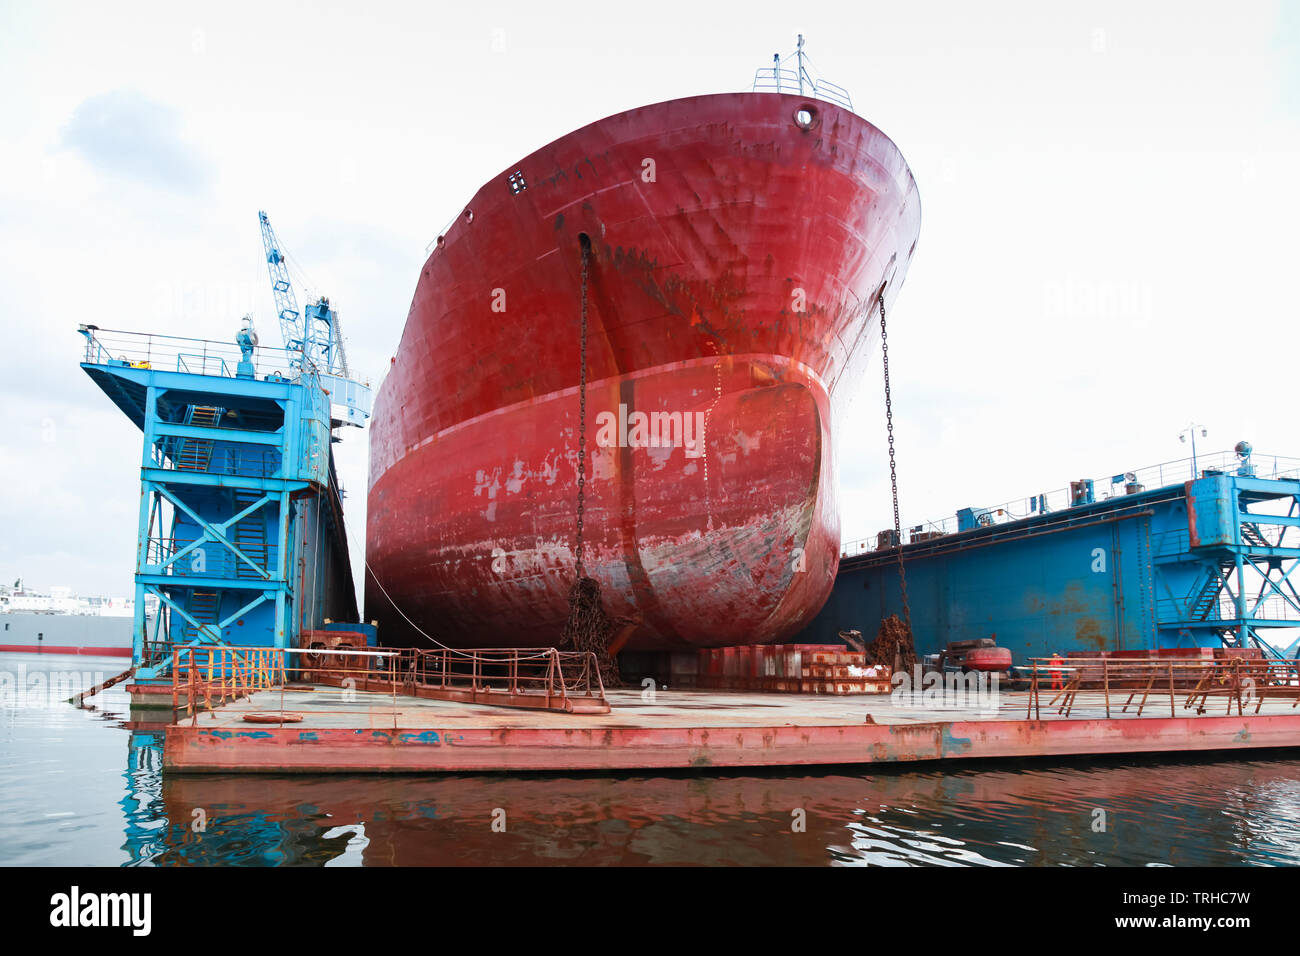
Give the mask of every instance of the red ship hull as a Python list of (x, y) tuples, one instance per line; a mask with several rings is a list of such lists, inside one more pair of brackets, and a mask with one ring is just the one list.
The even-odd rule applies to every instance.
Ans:
[(427, 643), (416, 628), (454, 646), (550, 646), (560, 638), (575, 570), (582, 235), (590, 240), (584, 556), (587, 572), (602, 583), (607, 611), (641, 620), (627, 647), (639, 650), (779, 641), (800, 630), (824, 605), (838, 566), (840, 536), (834, 477), (834, 425), (873, 351), (880, 289), (891, 303), (915, 248), (920, 214), (914, 180), (895, 145), (870, 123), (832, 104), (779, 94), (730, 94), (669, 101), (600, 120), (542, 148), (482, 188), (425, 263), (393, 366), (377, 395), (372, 423), (366, 616), (378, 620), (385, 644)]

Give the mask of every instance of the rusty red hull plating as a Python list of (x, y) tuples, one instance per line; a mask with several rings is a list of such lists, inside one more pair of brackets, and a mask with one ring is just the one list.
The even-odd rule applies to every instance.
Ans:
[(607, 611), (641, 620), (628, 646), (639, 650), (779, 641), (800, 630), (825, 603), (838, 566), (840, 534), (834, 475), (835, 424), (873, 355), (880, 289), (891, 304), (916, 246), (920, 214), (914, 179), (893, 142), (863, 119), (834, 105), (778, 94), (727, 94), (670, 101), (615, 115), (560, 138), (494, 178), (478, 192), (424, 264), (394, 364), (376, 398), (371, 437), (366, 605), (386, 644), (424, 643), (415, 626), (454, 646), (552, 646), (561, 632), (575, 570), (582, 236), (589, 241), (585, 549), (586, 570), (603, 584)]

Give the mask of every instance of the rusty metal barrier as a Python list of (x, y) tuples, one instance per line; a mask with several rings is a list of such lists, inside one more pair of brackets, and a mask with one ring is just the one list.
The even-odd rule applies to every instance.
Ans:
[(1030, 682), (1026, 718), (1041, 719), (1041, 697), (1044, 682), (1054, 694), (1046, 707), (1055, 707), (1058, 716), (1070, 717), (1080, 691), (1102, 691), (1107, 718), (1112, 717), (1112, 696), (1128, 692), (1119, 713), (1126, 714), (1140, 695), (1133, 715), (1141, 716), (1152, 699), (1168, 697), (1171, 718), (1177, 715), (1177, 697), (1182, 696), (1182, 708), (1205, 714), (1209, 697), (1226, 699), (1226, 713), (1231, 714), (1234, 702), (1239, 716), (1252, 701), (1257, 715), (1266, 697), (1292, 699), (1292, 709), (1300, 703), (1300, 660), (1226, 658), (1220, 659), (1136, 659), (1039, 657), (1030, 659)]
[(351, 690), (389, 693), (395, 702), (401, 696), (574, 713), (606, 713), (610, 710), (595, 654), (550, 648), (458, 650), (234, 647), (226, 644), (176, 647), (172, 652), (172, 710), (179, 713), (183, 694), (195, 722), (200, 700), (206, 710), (261, 690), (293, 691), (312, 689), (311, 685), (346, 687)]
[(483, 649), (470, 652), (440, 648), (403, 650), (394, 662), (406, 692), (415, 695), (477, 703), (589, 713), (607, 713), (609, 709), (596, 655), (592, 652), (560, 651), (553, 649)]
[(284, 661), (275, 648), (236, 647), (229, 645), (173, 646), (171, 653), (172, 701), (173, 713), (179, 713), (181, 690), (185, 690), (186, 704), (192, 715), (197, 713), (197, 703), (201, 697), (206, 710), (212, 710), (214, 699), (219, 705), (260, 690), (268, 689), (284, 682)]
[[(393, 692), (415, 697), (576, 713), (608, 713), (609, 709), (595, 653), (551, 649), (478, 649), (471, 651), (444, 648), (365, 651), (331, 648), (287, 649), (301, 655), (296, 673), (312, 682), (340, 686), (350, 680), (352, 689)], [(366, 665), (366, 657), (379, 658), (378, 664)]]

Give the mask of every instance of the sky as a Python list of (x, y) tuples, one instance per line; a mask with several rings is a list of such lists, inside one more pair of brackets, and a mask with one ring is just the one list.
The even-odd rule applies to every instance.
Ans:
[[(526, 3), (0, 3), (0, 385), (7, 414), (0, 432), (0, 579), (120, 596), (131, 591), (140, 435), (79, 369), (78, 323), (231, 341), (244, 312), (253, 312), (265, 343), (278, 335), (255, 216), (263, 208), (316, 293), (327, 293), (342, 315), (351, 366), (376, 378), (396, 346), (427, 246), (484, 182), (563, 133), (615, 112), (688, 94), (745, 90), (775, 52), (790, 53), (799, 32), (818, 73), (850, 90), (856, 110), (897, 142), (917, 178), (924, 213), (915, 259), (890, 319), (891, 369), (904, 526), (1187, 455), (1177, 436), (1191, 421), (1206, 427), (1201, 452), (1249, 439), (1262, 455), (1300, 455), (1290, 399), (1298, 334), (1294, 277), (1300, 257), (1300, 5), (1269, 3), (684, 3), (557, 5)], [(844, 539), (866, 536), (892, 524), (879, 366), (837, 434)], [(351, 429), (337, 448), (355, 566), (363, 557), (367, 435)]]

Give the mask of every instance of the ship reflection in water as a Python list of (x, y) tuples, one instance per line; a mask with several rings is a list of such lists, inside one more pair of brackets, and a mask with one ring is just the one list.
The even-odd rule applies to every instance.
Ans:
[(1240, 762), (1174, 762), (981, 769), (913, 773), (562, 778), (452, 777), (178, 777), (162, 780), (160, 801), (142, 829), (130, 826), (127, 849), (136, 860), (155, 864), (394, 865), (682, 864), (729, 865), (1161, 865), (1295, 864), (1300, 858), (1300, 792), (1296, 760)]
[(1215, 865), (1300, 863), (1300, 760), (1276, 758), (1245, 761), (1031, 762), (944, 769), (933, 766), (875, 772), (546, 777), (466, 776), (166, 776), (162, 774), (159, 734), (126, 727), (127, 697), (116, 687), (97, 698), (101, 709), (81, 712), (62, 702), (67, 692), (13, 693), (36, 673), (54, 669), (107, 670), (117, 661), (50, 662), (31, 655), (0, 655), (0, 676), (8, 680), (0, 709), (0, 864), (11, 865), (522, 865), (526, 864)]
[[(1091, 765), (1059, 767), (808, 775), (552, 778), (488, 777), (174, 777), (163, 781), (160, 797), (168, 825), (129, 850), (160, 865), (243, 863), (369, 865), (685, 864), (782, 865), (1220, 865), (1300, 862), (1300, 785), (1297, 761)], [(189, 827), (196, 810), (206, 815), (207, 831), (198, 834)], [(1105, 812), (1106, 832), (1094, 832), (1100, 810)], [(493, 832), (503, 813), (505, 832)], [(801, 816), (805, 832), (792, 831)]]

